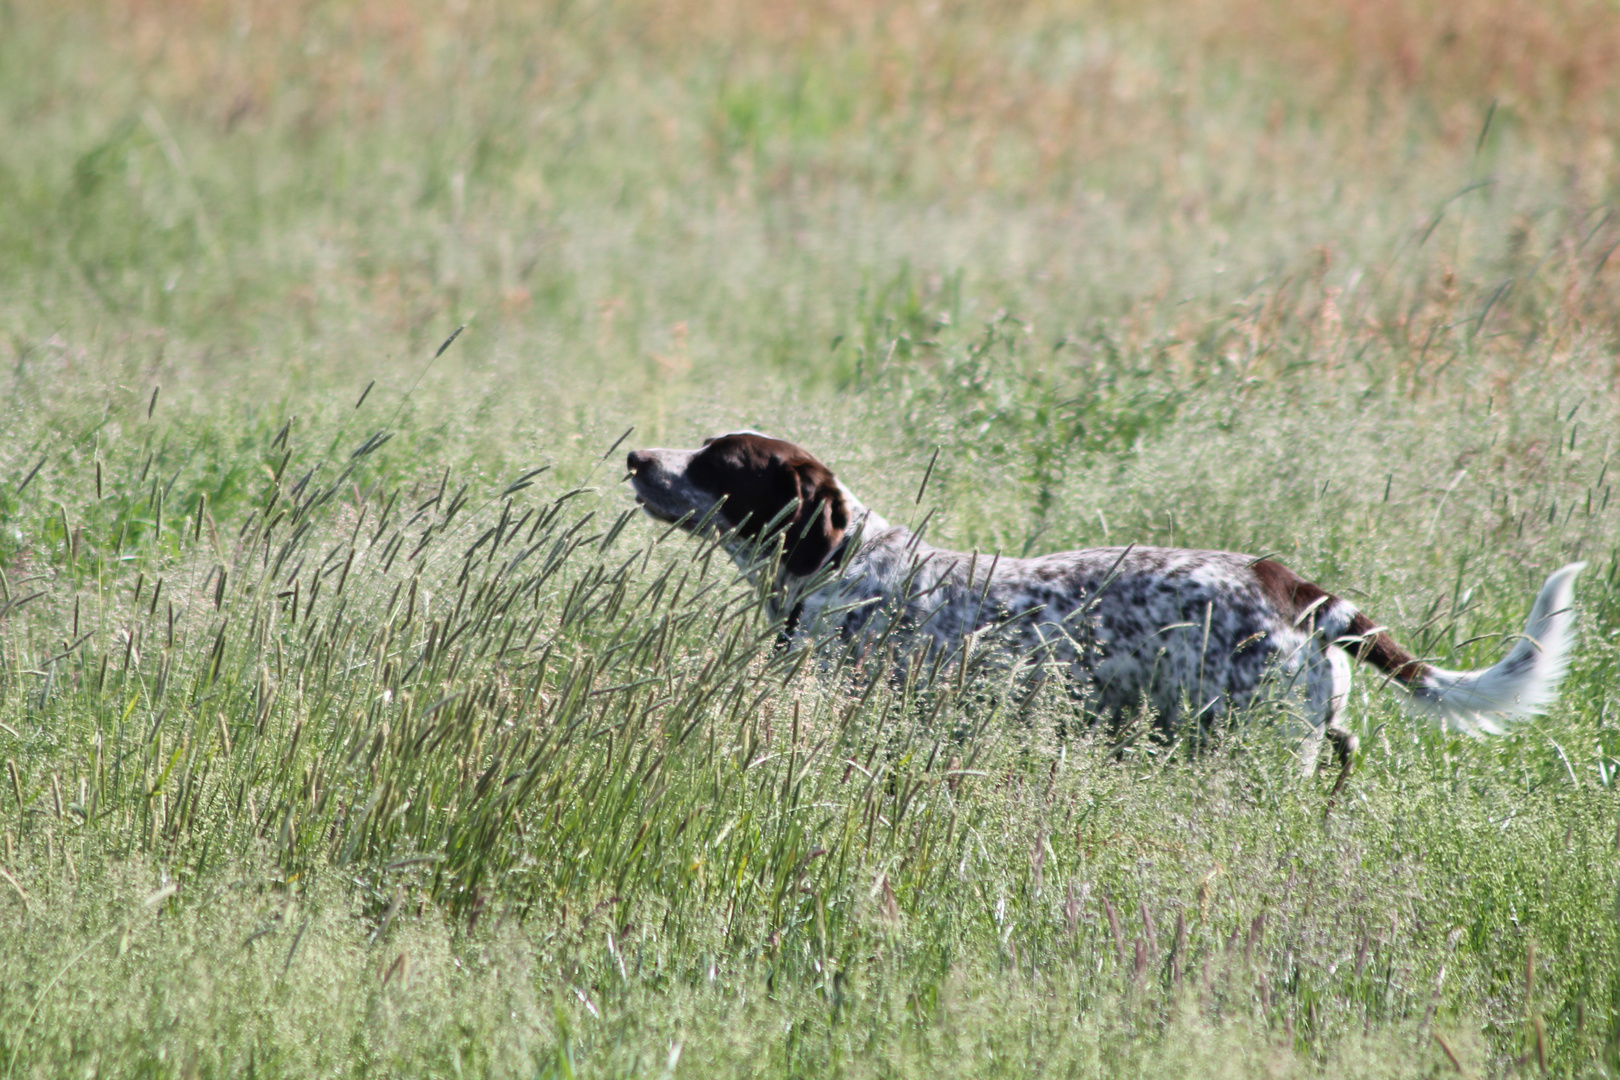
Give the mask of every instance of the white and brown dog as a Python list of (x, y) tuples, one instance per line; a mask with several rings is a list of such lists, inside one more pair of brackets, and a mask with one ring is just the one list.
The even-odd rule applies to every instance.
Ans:
[[(1413, 657), (1357, 608), (1271, 560), (1233, 553), (1129, 546), (1081, 550), (1020, 559), (953, 552), (930, 546), (861, 505), (824, 464), (794, 444), (746, 430), (709, 439), (698, 450), (653, 449), (630, 452), (627, 463), (638, 503), (654, 518), (723, 534), (730, 554), (745, 568), (775, 565), (771, 609), (793, 641), (837, 635), (858, 643), (885, 634), (917, 651), (961, 660), (969, 642), (1064, 665), (1097, 712), (1117, 720), (1147, 705), (1165, 726), (1189, 715), (1203, 725), (1281, 684), (1300, 700), (1310, 727), (1301, 760), (1309, 771), (1326, 736), (1347, 772), (1358, 742), (1344, 723), (1352, 657), (1371, 664), (1406, 691), (1410, 705), (1462, 731), (1496, 733), (1503, 719), (1538, 714), (1555, 699), (1571, 645), (1573, 581), (1585, 564), (1570, 564), (1551, 574), (1533, 604), (1524, 632), (1500, 662), (1479, 672), (1448, 671)], [(781, 538), (780, 559), (760, 561), (761, 545)]]

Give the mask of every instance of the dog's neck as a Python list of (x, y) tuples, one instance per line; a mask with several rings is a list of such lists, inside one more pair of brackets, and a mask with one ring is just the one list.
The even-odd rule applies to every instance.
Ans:
[[(782, 617), (806, 595), (805, 587), (814, 579), (823, 576), (827, 566), (841, 562), (853, 556), (851, 547), (859, 549), (881, 538), (888, 543), (904, 543), (911, 537), (908, 531), (896, 528), (885, 518), (860, 502), (843, 484), (838, 484), (848, 512), (848, 525), (842, 540), (834, 546), (827, 560), (814, 574), (804, 577), (779, 572), (772, 583), (767, 603), (776, 617)], [(759, 578), (767, 565), (760, 560), (760, 550), (754, 541), (725, 542), (724, 547), (736, 565), (757, 588), (764, 583)]]
[(847, 508), (849, 523), (846, 535), (853, 536), (859, 533), (868, 539), (893, 528), (887, 520), (863, 504), (839, 481), (838, 486)]
[(779, 592), (799, 593), (810, 578), (821, 576), (827, 566), (845, 562), (859, 549), (875, 541), (880, 537), (892, 538), (906, 530), (897, 530), (887, 519), (864, 505), (840, 482), (838, 486), (845, 503), (848, 516), (848, 524), (842, 540), (834, 546), (826, 562), (807, 578), (785, 578), (777, 583)]

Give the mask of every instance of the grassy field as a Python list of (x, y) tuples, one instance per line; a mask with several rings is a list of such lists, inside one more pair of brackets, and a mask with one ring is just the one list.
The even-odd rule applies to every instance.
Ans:
[[(0, 1077), (1592, 1076), (1620, 1074), (1620, 449), (1620, 19), (1590, 0), (928, 4), (314, 3), (0, 0)], [(1200, 757), (1090, 736), (1061, 692), (1022, 701), (991, 682), (848, 682), (773, 650), (774, 632), (726, 556), (640, 517), (621, 481), (625, 447), (681, 444), (746, 425), (805, 443), (873, 507), (957, 547), (1021, 554), (1107, 542), (1170, 543), (1268, 554), (1361, 604), (1417, 652), (1460, 667), (1498, 658), (1547, 571), (1583, 558), (1581, 645), (1559, 706), (1499, 739), (1465, 739), (1411, 718), (1370, 673), (1356, 685), (1357, 773), (1329, 812), (1330, 777), (1299, 779), (1286, 719), (1257, 710)]]

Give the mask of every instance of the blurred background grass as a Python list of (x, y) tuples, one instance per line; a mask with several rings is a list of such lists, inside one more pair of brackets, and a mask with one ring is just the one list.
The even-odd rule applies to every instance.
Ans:
[[(1612, 506), (1620, 284), (1620, 19), (1606, 2), (1015, 4), (0, 3), (0, 743), (4, 780), (0, 1046), (18, 1075), (593, 1073), (1291, 1075), (1613, 1069), (1620, 997), (1613, 858), (1618, 507)], [(698, 694), (675, 792), (642, 790), (612, 747), (662, 745), (609, 693), (594, 737), (531, 767), (532, 799), (491, 811), (477, 774), (569, 707), (567, 686), (698, 685), (746, 593), (716, 586), (657, 655), (612, 645), (659, 629), (658, 598), (582, 617), (580, 596), (641, 592), (692, 555), (632, 516), (613, 550), (601, 535), (629, 505), (602, 453), (632, 425), (629, 445), (680, 444), (745, 424), (805, 442), (876, 508), (901, 515), (938, 448), (925, 506), (935, 540), (1015, 554), (1127, 539), (1269, 553), (1363, 604), (1417, 650), (1456, 665), (1490, 662), (1548, 569), (1584, 557), (1585, 642), (1565, 702), (1546, 720), (1493, 744), (1458, 742), (1403, 719), (1371, 678), (1357, 709), (1366, 755), (1336, 829), (1266, 724), (1198, 765), (1114, 764), (1103, 747), (1060, 740), (1062, 703), (991, 722), (972, 747), (940, 739), (910, 699), (846, 701), (802, 672), (737, 719)], [(445, 661), (395, 585), (437, 594), (445, 634), (469, 595), (447, 545), (472, 541), (572, 489), (584, 546), (534, 591), (534, 625), (568, 662), (501, 661), (511, 633), (478, 591), (477, 655)], [(799, 704), (830, 733), (810, 766), (772, 759), (770, 792), (747, 790)], [(419, 759), (402, 732), (456, 693), (459, 742)], [(275, 502), (312, 526), (275, 557)], [(569, 847), (609, 822), (647, 845)], [(983, 784), (942, 783), (947, 763), (976, 754)], [(348, 641), (375, 643), (370, 665), (331, 667)], [(127, 726), (140, 775), (107, 771)], [(715, 697), (761, 676), (746, 651)], [(536, 489), (502, 495), (511, 479), (544, 464)], [(348, 550), (356, 582), (329, 580)], [(777, 890), (764, 905), (743, 867)], [(482, 839), (455, 847), (463, 815)]]

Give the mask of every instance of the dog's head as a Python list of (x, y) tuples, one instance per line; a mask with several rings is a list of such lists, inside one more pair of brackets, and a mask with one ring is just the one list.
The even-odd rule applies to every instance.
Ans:
[(748, 541), (759, 541), (768, 526), (784, 535), (785, 569), (792, 575), (807, 576), (815, 572), (843, 540), (849, 523), (849, 508), (832, 471), (799, 446), (747, 430), (714, 437), (695, 450), (652, 449), (629, 452), (627, 464), (637, 499), (649, 515), (694, 530), (704, 518)]

